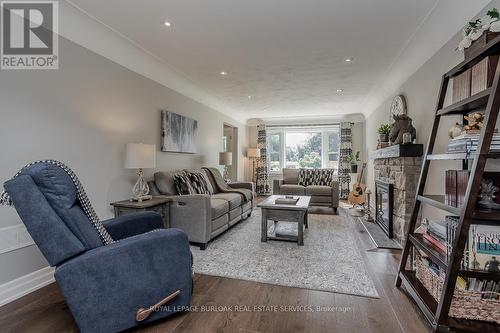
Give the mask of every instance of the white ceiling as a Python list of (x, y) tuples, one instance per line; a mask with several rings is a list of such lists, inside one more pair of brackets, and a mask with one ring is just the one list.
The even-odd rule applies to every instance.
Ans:
[[(373, 99), (382, 83), (413, 37), (439, 1), (435, 0), (270, 0), (142, 0), (71, 0), (88, 14), (129, 39), (151, 54), (155, 55), (198, 88), (217, 100), (238, 119), (279, 117), (322, 116), (367, 113), (366, 101)], [(170, 29), (162, 25), (166, 19), (174, 24)], [(354, 58), (350, 64), (343, 60), (348, 57)], [(227, 71), (227, 76), (220, 76), (220, 71)], [(344, 90), (340, 95), (336, 89)]]

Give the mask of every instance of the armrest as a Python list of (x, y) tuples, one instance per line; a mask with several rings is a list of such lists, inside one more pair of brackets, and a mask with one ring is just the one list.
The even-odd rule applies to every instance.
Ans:
[(127, 214), (116, 218), (103, 221), (105, 228), (114, 240), (118, 240), (132, 236), (142, 234), (155, 229), (160, 229), (164, 228), (162, 216), (154, 212), (141, 212), (139, 213)]
[(331, 185), (332, 189), (332, 206), (334, 207), (338, 207), (339, 205), (339, 199), (340, 195), (339, 190), (339, 183), (337, 180), (333, 180)]
[(56, 269), (55, 277), (79, 326), (81, 332), (114, 332), (123, 330), (137, 325), (135, 315), (139, 308), (147, 308), (177, 290), (182, 292), (166, 307), (153, 313), (145, 322), (156, 320), (176, 312), (175, 308), (189, 306), (192, 292), (192, 261), (187, 237), (182, 231), (175, 229), (164, 229), (124, 239), (107, 246), (96, 248), (66, 262)]
[(280, 188), (283, 183), (283, 180), (274, 179), (273, 182), (273, 194), (275, 195), (279, 195), (280, 193)]
[(229, 186), (229, 187), (237, 189), (238, 188), (242, 188), (247, 189), (253, 192), (255, 192), (254, 183), (252, 182), (232, 182), (228, 184)]
[(205, 194), (194, 194), (192, 195), (182, 195), (169, 197), (173, 200), (170, 206), (170, 221), (171, 227), (178, 228), (184, 231), (188, 235), (189, 241), (199, 243), (206, 243), (210, 240), (211, 228), (211, 221), (212, 217), (210, 196)]

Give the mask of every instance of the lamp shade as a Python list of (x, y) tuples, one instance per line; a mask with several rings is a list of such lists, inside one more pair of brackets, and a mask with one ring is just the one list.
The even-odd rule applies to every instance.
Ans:
[(125, 168), (130, 169), (152, 168), (156, 168), (156, 146), (153, 144), (131, 143), (126, 144), (125, 164)]
[(261, 154), (261, 152), (259, 148), (248, 148), (247, 151), (247, 157), (250, 158), (260, 158)]
[(232, 152), (220, 152), (219, 155), (219, 165), (229, 166), (232, 165)]

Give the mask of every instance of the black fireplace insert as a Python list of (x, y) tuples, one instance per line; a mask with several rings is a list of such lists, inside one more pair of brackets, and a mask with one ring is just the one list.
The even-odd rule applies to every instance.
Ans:
[(393, 205), (394, 195), (393, 184), (380, 180), (375, 180), (375, 187), (376, 213), (376, 217), (375, 221), (388, 236), (389, 238), (393, 239)]

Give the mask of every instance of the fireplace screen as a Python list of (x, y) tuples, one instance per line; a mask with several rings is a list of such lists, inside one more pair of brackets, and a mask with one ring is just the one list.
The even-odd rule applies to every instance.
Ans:
[(393, 184), (388, 183), (380, 180), (375, 181), (376, 186), (375, 190), (376, 208), (376, 222), (381, 228), (389, 237), (389, 238), (393, 238)]

